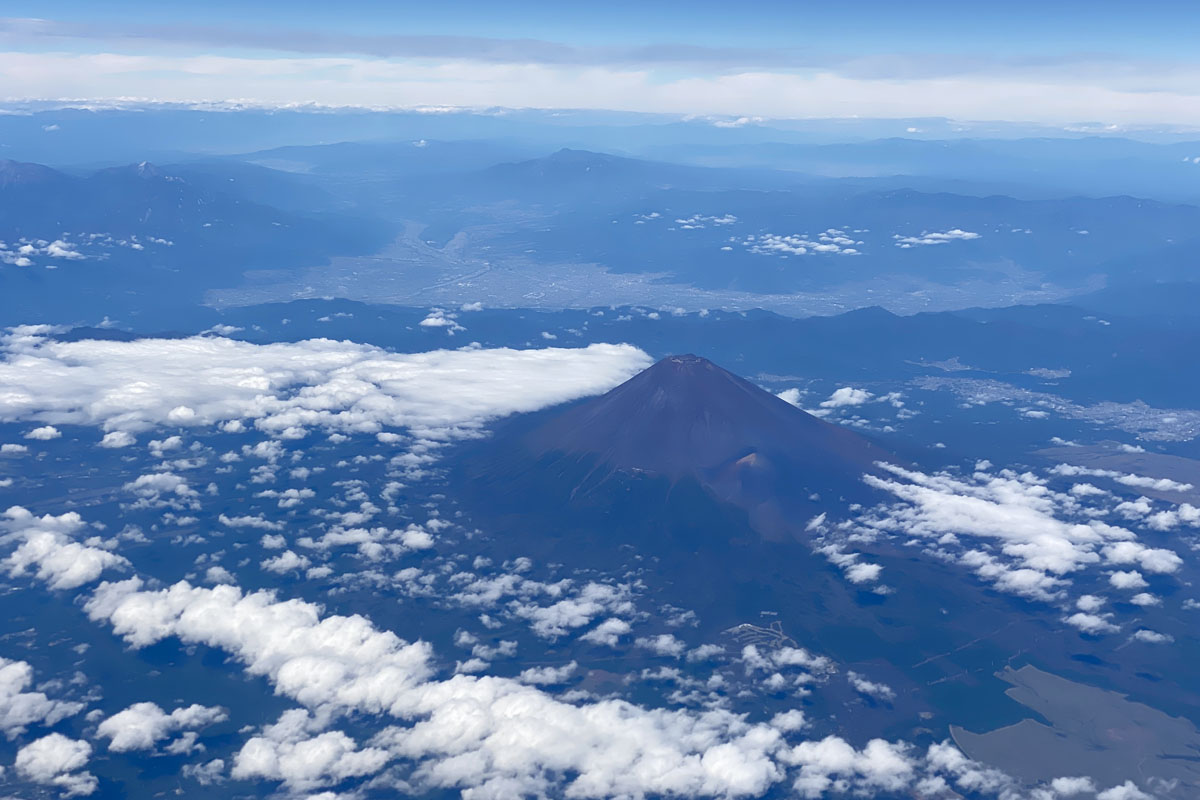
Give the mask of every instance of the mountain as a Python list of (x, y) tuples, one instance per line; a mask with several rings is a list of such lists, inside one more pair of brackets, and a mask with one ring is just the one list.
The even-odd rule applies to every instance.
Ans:
[(741, 511), (756, 534), (773, 541), (799, 537), (809, 521), (832, 503), (863, 498), (871, 493), (861, 479), (864, 473), (880, 471), (875, 462), (896, 459), (883, 447), (845, 428), (822, 421), (703, 358), (693, 355), (668, 356), (604, 395), (563, 410), (530, 429), (498, 436), (485, 475), (501, 477), (496, 488), (509, 498), (532, 495), (582, 511), (589, 509), (611, 513), (614, 506), (676, 505), (680, 497), (702, 495), (722, 506)]
[(875, 444), (841, 427), (824, 422), (701, 357), (689, 354), (666, 357), (606, 394), (562, 414), (528, 437), (538, 455), (557, 452), (572, 456), (595, 455), (613, 469), (653, 471), (675, 481), (684, 476), (702, 477), (736, 464), (761, 465), (763, 458), (783, 457), (807, 467), (858, 471), (867, 469), (886, 453)]
[[(471, 225), (480, 226), (479, 245), (486, 239), (487, 258), (513, 257), (521, 263), (598, 265), (615, 274), (669, 275), (668, 282), (711, 291), (780, 295), (835, 291), (892, 305), (911, 302), (914, 292), (969, 292), (974, 304), (1009, 305), (1015, 293), (1089, 291), (1126, 276), (1141, 282), (1181, 278), (1194, 268), (1200, 207), (1128, 197), (1061, 197), (1037, 200), (899, 189), (865, 192), (856, 180), (807, 184), (797, 175), (785, 186), (776, 171), (774, 187), (748, 170), (704, 169), (611, 157), (556, 154), (548, 159), (498, 168), (457, 196), (458, 209), (493, 206), (493, 218), (471, 218), (448, 203), (440, 209), (440, 241)], [(514, 202), (540, 217), (537, 225), (514, 215)], [(503, 219), (520, 219), (522, 224), (493, 225)]]
[(350, 203), (335, 196), (321, 186), (318, 180), (306, 174), (299, 174), (233, 160), (208, 159), (167, 165), (162, 169), (171, 175), (182, 179), (198, 190), (211, 194), (234, 194), (244, 201), (285, 211), (307, 214), (350, 210)]
[(58, 311), (78, 318), (101, 297), (121, 307), (197, 301), (207, 289), (239, 282), (244, 271), (314, 266), (334, 255), (353, 255), (377, 251), (394, 235), (390, 225), (375, 219), (331, 212), (305, 213), (273, 207), (249, 199), (287, 191), (266, 171), (256, 172), (253, 180), (240, 181), (222, 164), (206, 175), (204, 165), (190, 165), (184, 171), (143, 162), (73, 175), (35, 164), (0, 162), (0, 241), (10, 245), (6, 255), (0, 255), (0, 311), (22, 320), (40, 319)]
[[(930, 558), (900, 537), (861, 537), (840, 547), (830, 530), (855, 517), (854, 502), (870, 506), (895, 498), (871, 492), (862, 474), (877, 471), (876, 460), (900, 461), (879, 444), (805, 413), (700, 356), (669, 356), (604, 395), (498, 425), (491, 439), (446, 456), (455, 461), (446, 494), (472, 530), (471, 543), (493, 564), (518, 554), (573, 575), (617, 574), (644, 589), (665, 612), (684, 607), (696, 615), (673, 625), (692, 625), (705, 641), (725, 642), (738, 631), (755, 631), (771, 640), (784, 637), (828, 655), (851, 670), (868, 670), (889, 687), (886, 703), (909, 727), (920, 712), (923, 726), (942, 737), (948, 723), (985, 731), (1022, 719), (987, 699), (1005, 697), (995, 667), (1036, 640), (1048, 668), (1070, 667), (1080, 646), (1070, 637), (1046, 639), (1044, 622), (1036, 615), (1013, 615), (1019, 600), (962, 578), (957, 563)], [(811, 701), (846, 719), (867, 707), (854, 694), (835, 700), (824, 694)], [(859, 583), (844, 572), (846, 563), (870, 564), (883, 581)], [(961, 724), (955, 718), (966, 713), (978, 720)], [(824, 514), (825, 528), (809, 525)]]
[(1053, 197), (1080, 194), (1095, 197), (1126, 194), (1193, 203), (1200, 199), (1196, 188), (1194, 166), (1190, 161), (1200, 150), (1196, 142), (1180, 141), (1157, 143), (1112, 137), (1054, 137), (999, 139), (980, 138), (926, 139), (908, 136), (862, 141), (832, 143), (764, 142), (727, 142), (703, 144), (672, 142), (642, 148), (641, 155), (706, 166), (755, 167), (795, 170), (835, 178), (857, 177), (873, 181), (900, 177), (914, 188), (941, 180), (973, 187), (967, 194), (991, 191), (1026, 197)]
[(468, 140), (452, 141), (418, 139), (399, 141), (351, 141), (309, 146), (287, 146), (238, 156), (243, 161), (290, 172), (326, 176), (349, 176), (359, 180), (372, 177), (393, 179), (421, 175), (467, 172), (484, 169), (503, 161), (514, 161), (531, 157), (545, 150), (540, 146), (511, 141)]
[(803, 181), (800, 175), (759, 168), (716, 168), (646, 160), (601, 152), (564, 148), (543, 157), (496, 165), (464, 177), (461, 181), (449, 185), (456, 191), (482, 197), (525, 200), (532, 202), (564, 202), (592, 204), (612, 203), (644, 196), (648, 192), (671, 188), (699, 191), (728, 190), (735, 188), (760, 189), (777, 189), (794, 187)]
[(61, 186), (69, 183), (70, 179), (65, 174), (44, 165), (8, 160), (0, 160), (0, 190), (41, 185), (46, 186)]
[(516, 179), (542, 181), (550, 184), (562, 181), (646, 180), (652, 173), (651, 181), (663, 177), (663, 171), (671, 173), (687, 173), (701, 171), (690, 168), (644, 161), (610, 154), (564, 148), (547, 156), (513, 163), (498, 164), (485, 171), (502, 180)]

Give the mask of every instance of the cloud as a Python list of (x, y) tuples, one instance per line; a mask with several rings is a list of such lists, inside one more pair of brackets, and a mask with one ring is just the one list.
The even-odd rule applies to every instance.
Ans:
[(12, 48), (0, 56), (0, 77), (23, 87), (23, 98), (83, 97), (106, 104), (130, 104), (129, 97), (221, 107), (212, 99), (237, 98), (232, 107), (322, 104), (335, 107), (408, 108), (440, 114), (460, 108), (579, 108), (583, 97), (588, 108), (694, 115), (793, 117), (799, 107), (810, 117), (946, 117), (963, 120), (1028, 120), (1062, 124), (1100, 118), (1112, 123), (1197, 123), (1195, 66), (1163, 69), (1160, 61), (1134, 70), (1130, 62), (1099, 59), (1066, 65), (1059, 59), (1017, 69), (990, 62), (998, 72), (954, 69), (952, 65), (981, 62), (977, 57), (956, 57), (942, 63), (950, 74), (931, 76), (930, 57), (892, 56), (847, 62), (842, 69), (734, 69), (682, 74), (614, 63), (598, 64), (537, 62), (524, 54), (518, 62), (447, 56), (443, 62), (376, 56), (318, 55), (295, 57), (244, 57), (205, 53), (169, 52), (148, 53), (29, 51)]
[(105, 434), (100, 441), (99, 446), (104, 448), (115, 449), (126, 447), (133, 445), (136, 441), (132, 434), (125, 431), (112, 431)]
[(163, 458), (166, 453), (181, 448), (183, 443), (182, 437), (177, 435), (173, 435), (160, 440), (151, 440), (147, 446), (151, 455), (157, 458)]
[(1115, 786), (1100, 792), (1096, 796), (1096, 800), (1155, 800), (1152, 796), (1142, 791), (1131, 781), (1127, 781), (1119, 786)]
[(788, 761), (801, 766), (800, 774), (792, 786), (800, 796), (806, 798), (822, 798), (834, 784), (834, 777), (844, 780), (863, 795), (883, 791), (896, 792), (909, 784), (914, 772), (914, 765), (905, 748), (879, 739), (872, 739), (862, 751), (858, 751), (838, 737), (830, 736), (818, 741), (804, 742), (794, 747), (786, 757)]
[(1110, 622), (1113, 615), (1111, 613), (1099, 614), (1081, 611), (1066, 617), (1064, 621), (1068, 624), (1087, 634), (1096, 635), (1115, 632), (1120, 627)]
[(808, 722), (803, 711), (799, 709), (790, 709), (787, 711), (778, 713), (771, 720), (771, 726), (784, 733), (788, 733), (800, 730), (808, 726)]
[(801, 407), (802, 393), (800, 389), (793, 387), (780, 392), (776, 396), (788, 403), (796, 407)]
[(895, 691), (885, 684), (871, 681), (854, 671), (848, 671), (847, 680), (856, 691), (867, 696), (889, 702), (895, 698)]
[(836, 408), (850, 406), (856, 406), (864, 404), (872, 398), (872, 394), (864, 390), (851, 387), (841, 387), (834, 391), (828, 399), (819, 403), (822, 408)]
[(953, 241), (962, 241), (980, 238), (980, 234), (955, 228), (942, 232), (924, 232), (916, 236), (903, 236), (899, 234), (893, 234), (894, 246), (904, 249), (915, 247), (946, 244)]
[(20, 576), (31, 570), (52, 589), (60, 590), (72, 589), (97, 580), (105, 569), (129, 567), (129, 562), (125, 558), (102, 548), (80, 543), (71, 539), (86, 527), (82, 519), (75, 511), (61, 515), (36, 517), (25, 508), (14, 506), (6, 510), (0, 517), (0, 531), (4, 531), (3, 541), (20, 543), (4, 562), (11, 576)]
[(370, 528), (334, 526), (319, 538), (302, 537), (296, 541), (300, 547), (325, 551), (338, 547), (352, 545), (356, 547), (358, 555), (370, 561), (376, 561), (390, 557), (396, 557), (407, 552), (430, 549), (434, 546), (434, 537), (420, 526), (411, 523), (406, 529), (390, 529), (384, 526)]
[(631, 625), (627, 622), (618, 618), (608, 618), (591, 630), (581, 636), (579, 640), (615, 648), (619, 643), (620, 637), (629, 633), (632, 629)]
[(209, 583), (235, 583), (234, 577), (229, 570), (219, 565), (215, 565), (207, 568), (205, 572), (205, 581)]
[(849, 581), (854, 584), (870, 583), (877, 581), (882, 570), (882, 565), (871, 563), (854, 563), (847, 567), (845, 571), (846, 576)]
[(45, 441), (60, 438), (62, 434), (57, 428), (48, 425), (36, 428), (26, 433), (24, 438), (29, 439)]
[(378, 58), (461, 59), (484, 63), (541, 64), (570, 66), (663, 64), (718, 65), (775, 63), (791, 67), (814, 64), (812, 56), (800, 48), (748, 48), (666, 44), (642, 46), (581, 46), (528, 38), (507, 38), (451, 35), (391, 34), (361, 35), (309, 29), (277, 29), (158, 25), (130, 23), (119, 26), (85, 25), (62, 20), (10, 18), (0, 20), (0, 36), (51, 42), (84, 41), (153, 42), (164, 44), (210, 48), (248, 48), (308, 54), (356, 54)]
[(92, 794), (98, 786), (98, 780), (90, 773), (79, 771), (87, 764), (92, 748), (87, 742), (71, 739), (56, 732), (22, 747), (16, 755), (15, 768), (20, 776), (35, 783), (58, 787), (66, 797)]
[(686, 649), (686, 644), (671, 634), (661, 634), (654, 636), (637, 638), (634, 643), (636, 647), (647, 649), (658, 655), (679, 658)]
[[(102, 584), (81, 602), (89, 619), (106, 624), (135, 649), (171, 639), (224, 651), (251, 676), (266, 678), (278, 694), (302, 704), (250, 739), (234, 757), (230, 777), (281, 782), (288, 791), (309, 792), (349, 779), (377, 775), (382, 787), (399, 778), (385, 772), (393, 762), (406, 762), (404, 786), (421, 791), (451, 790), (474, 798), (561, 793), (580, 798), (671, 796), (736, 798), (758, 796), (791, 775), (802, 793), (812, 797), (816, 787), (834, 785), (862, 793), (899, 790), (911, 784), (925, 768), (907, 744), (873, 740), (860, 750), (835, 737), (791, 746), (783, 740), (784, 729), (796, 730), (803, 719), (759, 724), (719, 707), (702, 710), (647, 708), (616, 699), (565, 702), (529, 684), (566, 679), (570, 665), (526, 673), (523, 680), (471, 674), (451, 675), (427, 642), (408, 642), (360, 617), (326, 614), (320, 605), (266, 591), (245, 592), (232, 584), (198, 588), (185, 581), (153, 589), (137, 578)], [(193, 706), (168, 712), (153, 704), (136, 704), (103, 721), (96, 731), (116, 750), (145, 749), (179, 732), (167, 752), (186, 753), (196, 745), (194, 728), (224, 718), (222, 709)], [(17, 770), (26, 777), (80, 793), (94, 790), (97, 781), (84, 771), (91, 746), (59, 736), (33, 743), (18, 755)], [(550, 630), (578, 628), (577, 620), (617, 608), (629, 611), (626, 589), (593, 583), (576, 588), (567, 581), (527, 591), (561, 598), (547, 607), (513, 600), (510, 610), (556, 609), (544, 619)], [(833, 664), (800, 648), (787, 647), (756, 654), (754, 672), (798, 667), (817, 675), (829, 674)], [(361, 743), (329, 726), (341, 717), (393, 719), (395, 723)], [(191, 772), (209, 783), (223, 779), (224, 761), (213, 761)], [(525, 579), (505, 573), (502, 589), (488, 599), (498, 603)], [(607, 627), (613, 637), (628, 633), (629, 625), (611, 617), (594, 630)], [(481, 653), (477, 637), (463, 633), (459, 643)], [(76, 526), (79, 518), (65, 514), (65, 522), (50, 523)], [(504, 641), (484, 655), (508, 648)]]
[(1013, 780), (1003, 772), (982, 765), (969, 759), (951, 743), (947, 741), (931, 745), (926, 753), (925, 760), (928, 770), (933, 773), (947, 776), (961, 789), (968, 792), (997, 794), (1003, 800), (1019, 797), (1022, 793), (1017, 791)]
[(27, 692), (33, 681), (33, 669), (28, 663), (0, 657), (0, 728), (9, 739), (24, 733), (27, 727), (35, 723), (50, 726), (83, 710), (84, 703), (50, 700), (44, 692)]
[(1160, 491), (1186, 492), (1194, 488), (1192, 484), (1179, 482), (1164, 478), (1154, 478), (1132, 474), (1125, 474), (1111, 470), (1086, 468), (1068, 464), (1059, 464), (1052, 470), (1052, 474), (1067, 476), (1080, 476), (1107, 477), (1117, 482), (1130, 487)]
[(199, 493), (189, 485), (185, 478), (170, 472), (157, 472), (142, 475), (124, 485), (123, 489), (137, 497), (137, 501), (133, 504), (133, 508), (171, 508), (175, 510), (194, 510), (199, 508)]
[(1171, 530), (1182, 524), (1200, 528), (1200, 508), (1187, 503), (1182, 503), (1177, 508), (1159, 512), (1147, 518), (1146, 522), (1148, 526), (1156, 530), (1166, 531)]
[(1109, 581), (1112, 586), (1118, 589), (1131, 589), (1133, 590), (1145, 588), (1148, 584), (1137, 570), (1131, 571), (1115, 571), (1109, 576)]
[(321, 340), (259, 345), (217, 337), (162, 340), (58, 342), (42, 338), (35, 328), (12, 329), (0, 367), (0, 420), (35, 420), (52, 424), (90, 424), (120, 435), (105, 446), (127, 446), (132, 434), (163, 425), (210, 426), (229, 421), (245, 421), (272, 435), (290, 435), (312, 428), (350, 432), (376, 432), (385, 427), (407, 428), (421, 436), (440, 438), (473, 433), (489, 420), (512, 413), (529, 411), (607, 390), (650, 364), (647, 355), (632, 346), (599, 344), (577, 349), (551, 348), (541, 350), (477, 349), (397, 355), (369, 345)]
[[(1066, 585), (1064, 576), (1102, 562), (1102, 554), (1112, 563), (1141, 559), (1167, 572), (1178, 568), (1174, 552), (1152, 550), (1137, 543), (1134, 532), (1099, 521), (1081, 512), (1076, 496), (1051, 490), (1044, 481), (1029, 473), (978, 473), (969, 480), (942, 473), (932, 475), (885, 465), (898, 479), (864, 476), (867, 484), (898, 496), (902, 503), (874, 509), (853, 523), (867, 530), (890, 531), (927, 540), (932, 553), (970, 567), (999, 589), (1044, 600), (1055, 598)], [(967, 536), (979, 541), (979, 545), (967, 549), (959, 540)]]
[(1091, 778), (1085, 777), (1059, 777), (1051, 781), (1051, 789), (1060, 796), (1069, 797), (1081, 794), (1095, 793), (1096, 789), (1095, 785)]
[[(877, 582), (883, 568), (881, 564), (860, 562), (861, 553), (846, 553), (842, 544), (827, 544), (816, 547), (814, 551), (823, 554), (829, 561), (843, 570), (846, 578), (850, 583), (858, 585)], [(809, 522), (807, 526), (807, 530), (818, 530), (822, 528), (825, 514), (821, 514)]]
[(467, 329), (456, 321), (456, 314), (450, 313), (440, 309), (434, 309), (430, 314), (418, 323), (421, 327), (432, 328), (445, 328), (450, 335)]
[(769, 233), (747, 235), (741, 242), (748, 252), (759, 255), (788, 257), (824, 254), (857, 255), (861, 252), (857, 249), (863, 242), (852, 238), (843, 230), (831, 228), (813, 237), (808, 234), (796, 234), (784, 235)]
[(714, 660), (726, 653), (726, 647), (715, 644), (703, 644), (687, 652), (686, 659), (689, 662), (700, 662)]
[[(1170, 85), (1186, 85), (1190, 62), (1148, 61), (1092, 54), (1006, 55), (991, 53), (856, 53), (808, 47), (713, 45), (675, 41), (622, 44), (556, 42), (540, 39), (428, 34), (358, 33), (313, 28), (155, 24), (127, 19), (111, 23), (29, 18), (0, 18), (0, 39), (63, 55), (72, 47), (82, 49), (115, 46), (115, 52), (126, 53), (148, 46), (154, 51), (209, 55), (227, 49), (299, 54), (321, 61), (352, 55), (368, 72), (373, 61), (447, 66), (460, 62), (478, 67), (490, 65), (531, 65), (585, 70), (620, 69), (648, 73), (662, 69), (678, 74), (681, 68), (693, 75), (734, 74), (763, 77), (798, 73), (890, 81), (903, 87), (916, 80), (951, 91), (961, 79), (973, 77), (985, 84), (1008, 79), (1050, 83), (1068, 76), (1109, 79), (1099, 84), (1163, 92)], [(738, 127), (759, 121), (753, 117), (735, 116), (712, 122), (720, 127)], [(1086, 99), (1096, 103), (1095, 88), (1085, 84)], [(133, 57), (110, 55), (121, 66)]]
[(574, 674), (578, 667), (577, 662), (572, 661), (567, 664), (557, 667), (550, 666), (540, 667), (533, 667), (523, 670), (520, 674), (518, 679), (525, 683), (535, 685), (551, 685), (565, 683)]
[[(51, 241), (20, 238), (13, 250), (8, 249), (9, 245), (0, 241), (0, 264), (11, 264), (18, 267), (29, 267), (35, 264), (31, 256), (44, 256), (55, 261), (67, 260), (71, 261), (82, 260), (88, 257), (77, 249), (80, 245), (73, 244), (61, 239)], [(90, 246), (111, 246), (115, 243), (106, 235), (94, 235), (87, 242)], [(131, 242), (121, 241), (122, 245), (129, 246)], [(141, 244), (133, 244), (134, 248), (141, 249)], [(53, 269), (56, 265), (50, 263), (47, 267)], [(106, 257), (106, 253), (98, 257)]]
[(139, 702), (101, 721), (97, 729), (97, 735), (109, 739), (109, 749), (118, 752), (151, 749), (160, 741), (179, 731), (189, 731), (226, 720), (228, 716), (224, 709), (217, 707), (207, 707), (196, 704), (175, 709), (169, 714), (153, 702)]
[[(146, 591), (138, 579), (101, 586), (84, 606), (91, 619), (106, 620), (133, 646), (145, 646), (170, 636), (223, 649), (244, 663), (249, 674), (268, 676), (279, 693), (334, 714), (355, 711), (401, 717), (412, 724), (382, 732), (372, 743), (397, 757), (424, 761), (421, 779), (432, 787), (479, 787), (486, 795), (505, 785), (512, 792), (533, 792), (546, 785), (546, 770), (571, 773), (569, 793), (581, 797), (658, 793), (734, 796), (759, 794), (779, 778), (779, 769), (770, 757), (779, 733), (765, 726), (752, 726), (726, 711), (698, 715), (682, 711), (646, 710), (618, 700), (578, 706), (561, 703), (533, 688), (508, 679), (460, 675), (441, 681), (433, 680), (432, 651), (426, 643), (408, 643), (375, 628), (362, 617), (321, 617), (317, 606), (297, 600), (280, 601), (268, 592), (245, 594), (231, 585), (200, 589), (183, 582), (160, 591)], [(293, 738), (268, 737), (246, 756), (245, 774), (273, 774), (254, 764), (277, 763), (259, 756), (264, 748), (279, 756), (275, 741), (294, 742)]]
[(547, 606), (528, 603), (518, 603), (511, 608), (514, 614), (530, 621), (533, 632), (541, 638), (554, 639), (563, 636), (570, 630), (585, 626), (601, 615), (630, 613), (634, 610), (628, 586), (616, 586), (591, 582), (582, 587), (574, 595)]
[(279, 574), (285, 574), (308, 568), (311, 564), (309, 559), (290, 550), (286, 550), (279, 555), (262, 561), (260, 565), (263, 570)]
[(1182, 566), (1182, 559), (1172, 551), (1164, 549), (1150, 548), (1133, 541), (1122, 541), (1106, 546), (1103, 550), (1105, 560), (1111, 564), (1138, 564), (1147, 572), (1159, 574), (1171, 574), (1177, 572)]
[(201, 786), (208, 786), (223, 782), (225, 778), (225, 761), (221, 759), (214, 759), (208, 762), (184, 765), (181, 770), (182, 776), (196, 780)]
[(738, 221), (736, 216), (729, 214), (725, 214), (719, 217), (711, 215), (694, 214), (685, 218), (678, 218), (673, 221), (684, 230), (703, 229), (709, 225), (716, 226), (724, 226), (733, 224)]
[(261, 734), (248, 740), (235, 756), (230, 776), (240, 780), (277, 780), (295, 792), (303, 792), (338, 783), (349, 778), (370, 775), (382, 769), (393, 756), (385, 749), (374, 747), (360, 749), (355, 741), (341, 731), (318, 732), (320, 728), (305, 709), (285, 711), (276, 724), (265, 727)]
[(246, 527), (271, 531), (279, 531), (285, 527), (283, 522), (268, 520), (261, 515), (243, 515), (231, 517), (222, 513), (218, 517), (218, 521), (223, 525), (236, 528)]
[[(820, 675), (831, 673), (836, 670), (833, 663), (828, 657), (815, 655), (803, 648), (785, 646), (776, 649), (770, 654), (769, 659), (776, 667), (801, 667), (815, 674)], [(746, 657), (747, 653), (744, 649), (742, 657)]]

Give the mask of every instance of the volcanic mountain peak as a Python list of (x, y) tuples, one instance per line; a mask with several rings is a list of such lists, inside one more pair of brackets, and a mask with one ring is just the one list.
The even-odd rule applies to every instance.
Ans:
[(804, 537), (808, 521), (835, 504), (876, 501), (863, 475), (880, 472), (879, 461), (897, 461), (886, 449), (852, 431), (817, 418), (703, 358), (689, 354), (666, 357), (605, 394), (544, 415), (530, 427), (516, 422), (481, 447), (466, 467), (474, 491), (489, 509), (525, 510), (536, 507), (551, 518), (564, 509), (600, 524), (633, 531), (663, 525), (690, 542), (701, 528), (724, 542), (731, 509), (764, 539), (780, 541)]
[(706, 380), (729, 381), (737, 381), (741, 379), (705, 358), (692, 354), (666, 356), (642, 372), (638, 377), (645, 376), (661, 382), (672, 381), (702, 381)]
[(528, 441), (535, 452), (592, 455), (613, 468), (653, 472), (675, 479), (686, 474), (707, 476), (724, 469), (754, 468), (766, 463), (802, 465), (806, 468), (861, 472), (886, 455), (881, 448), (852, 432), (816, 418), (700, 356), (689, 354), (666, 357), (606, 394), (570, 409), (532, 433)]

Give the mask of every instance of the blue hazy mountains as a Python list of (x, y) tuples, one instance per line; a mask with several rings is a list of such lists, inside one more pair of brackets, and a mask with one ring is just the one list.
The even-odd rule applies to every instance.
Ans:
[[(98, 291), (109, 297), (116, 308), (159, 303), (198, 303), (207, 289), (239, 282), (247, 270), (300, 266), (340, 253), (368, 252), (387, 242), (386, 227), (374, 219), (341, 214), (336, 200), (317, 187), (290, 179), (287, 174), (235, 163), (199, 164), (163, 168), (147, 162), (69, 173), (34, 164), (9, 161), (0, 163), (0, 215), (6, 249), (1, 257), (11, 266), (0, 277), (6, 287), (4, 302), (11, 313), (45, 313), (51, 305), (79, 315)], [(121, 299), (131, 293), (138, 299)]]
[[(839, 176), (747, 163), (714, 167), (567, 148), (530, 158), (542, 145), (526, 140), (419, 140), (283, 148), (232, 157), (66, 171), (12, 161), (4, 169), (4, 236), (30, 251), (1, 257), (33, 268), (2, 276), (36, 306), (40, 292), (59, 290), (64, 308), (81, 285), (104, 291), (117, 303), (123, 290), (159, 303), (208, 301), (221, 307), (326, 295), (417, 305), (472, 303), (487, 295), (493, 305), (547, 307), (650, 303), (696, 311), (706, 307), (767, 308), (789, 314), (830, 313), (873, 304), (904, 312), (1060, 300), (1113, 285), (1130, 286), (1189, 280), (1200, 210), (1165, 191), (1160, 198), (1096, 194), (1098, 187), (1065, 179), (1059, 190), (1002, 193), (970, 176), (943, 181), (921, 167), (911, 175)], [(996, 144), (997, 152), (1025, 154), (1011, 175), (1032, 180), (1064, 162), (1055, 147), (1040, 139)], [(1104, 166), (1085, 157), (1123, 152), (1124, 144), (1085, 145), (1071, 163)], [(1146, 145), (1128, 152), (1174, 158), (1186, 145)], [(855, 172), (830, 159), (823, 172)], [(71, 282), (44, 273), (47, 268), (68, 270)], [(953, 153), (973, 145), (966, 140), (946, 146)], [(877, 149), (889, 154), (900, 145), (882, 141)], [(67, 208), (55, 201), (66, 192), (75, 199)]]

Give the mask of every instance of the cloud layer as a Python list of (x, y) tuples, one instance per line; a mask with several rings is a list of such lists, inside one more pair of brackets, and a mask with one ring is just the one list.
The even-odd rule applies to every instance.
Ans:
[(374, 433), (386, 428), (406, 428), (417, 437), (439, 439), (474, 433), (485, 421), (516, 412), (524, 412), (608, 390), (650, 364), (649, 356), (632, 346), (596, 344), (581, 349), (495, 350), (469, 349), (398, 355), (369, 345), (324, 340), (258, 345), (215, 336), (123, 342), (90, 340), (63, 343), (45, 338), (46, 329), (19, 328), (6, 337), (0, 369), (0, 421), (30, 420), (58, 425), (73, 424), (96, 425), (113, 434), (125, 434), (116, 445), (130, 443), (129, 435), (159, 426), (252, 425), (274, 436), (297, 437), (312, 429)]
[[(20, 101), (69, 98), (126, 103), (130, 97), (163, 102), (200, 103), (226, 102), (277, 107), (313, 104), (375, 108), (585, 108), (687, 115), (716, 114), (735, 118), (860, 117), (898, 118), (943, 117), (964, 120), (1010, 120), (1068, 124), (1099, 119), (1108, 124), (1200, 124), (1196, 103), (1196, 65), (1134, 64), (1101, 59), (1023, 65), (975, 59), (884, 56), (791, 66), (745, 66), (752, 61), (781, 61), (741, 52), (683, 48), (618, 52), (615, 58), (568, 52), (561, 58), (519, 57), (536, 51), (535, 42), (510, 42), (481, 47), (466, 39), (442, 47), (444, 54), (436, 57), (307, 53), (250, 56), (176, 47), (165, 41), (147, 52), (144, 39), (126, 50), (97, 40), (90, 51), (11, 51), (0, 53), (0, 80), (21, 88)], [(690, 52), (693, 64), (708, 59), (706, 68), (685, 69)], [(408, 50), (439, 47), (412, 43)]]

